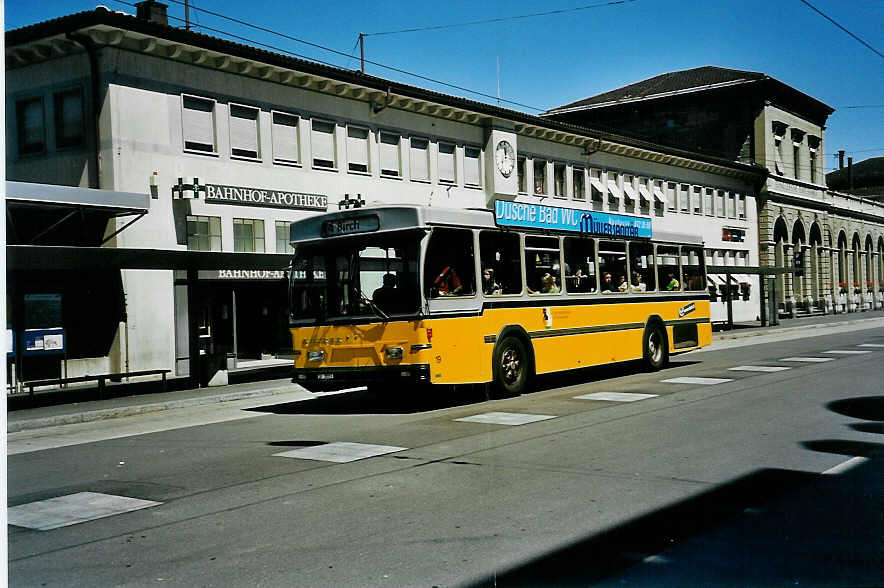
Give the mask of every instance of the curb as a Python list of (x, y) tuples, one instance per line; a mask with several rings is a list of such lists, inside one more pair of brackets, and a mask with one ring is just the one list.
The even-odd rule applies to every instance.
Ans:
[(7, 433), (64, 425), (81, 423), (125, 417), (179, 408), (183, 408), (241, 400), (260, 397), (265, 397), (294, 392), (308, 392), (297, 383), (277, 388), (236, 392), (160, 402), (86, 411), (82, 412), (19, 420), (14, 422), (7, 422)]
[(752, 327), (745, 332), (730, 332), (724, 331), (713, 335), (713, 340), (727, 340), (738, 339), (783, 333), (789, 333), (808, 330), (854, 325), (879, 321), (884, 325), (884, 316), (864, 319), (848, 320), (837, 322), (829, 322), (789, 327)]

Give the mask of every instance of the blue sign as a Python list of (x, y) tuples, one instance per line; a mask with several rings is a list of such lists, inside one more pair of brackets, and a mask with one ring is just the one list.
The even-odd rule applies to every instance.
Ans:
[(650, 218), (534, 204), (496, 200), (494, 208), (495, 221), (498, 226), (541, 229), (580, 233), (588, 235), (619, 237), (650, 238), (652, 234), (652, 223)]

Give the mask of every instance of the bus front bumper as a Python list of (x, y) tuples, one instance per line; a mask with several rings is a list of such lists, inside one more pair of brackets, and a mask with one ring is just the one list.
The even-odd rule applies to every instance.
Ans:
[(359, 386), (375, 384), (421, 384), (430, 382), (430, 366), (426, 364), (409, 364), (397, 366), (374, 366), (330, 368), (296, 368), (292, 381), (307, 387), (324, 387)]

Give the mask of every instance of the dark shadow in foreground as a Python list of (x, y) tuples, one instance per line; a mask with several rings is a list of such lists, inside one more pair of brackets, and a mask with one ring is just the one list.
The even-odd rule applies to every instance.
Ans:
[(828, 403), (827, 408), (832, 411), (837, 413), (855, 418), (873, 421), (884, 421), (884, 396), (865, 396), (839, 400)]
[(881, 462), (870, 461), (841, 475), (824, 475), (785, 470), (765, 469), (567, 546), (519, 566), (463, 585), (472, 587), (551, 586), (718, 586), (797, 585), (806, 586), (884, 586), (880, 556), (884, 531), (879, 498), (884, 492), (884, 478), (880, 474)]

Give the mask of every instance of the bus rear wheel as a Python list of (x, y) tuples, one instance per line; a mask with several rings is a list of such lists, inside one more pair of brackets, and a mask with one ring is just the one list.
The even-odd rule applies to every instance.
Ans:
[(651, 324), (646, 327), (643, 337), (643, 360), (648, 369), (655, 372), (665, 366), (668, 361), (668, 341), (665, 329), (659, 324)]
[(497, 346), (494, 353), (493, 362), (494, 388), (498, 394), (506, 396), (517, 396), (523, 393), (527, 387), (530, 377), (531, 363), (527, 348), (520, 338), (513, 336), (506, 336)]

